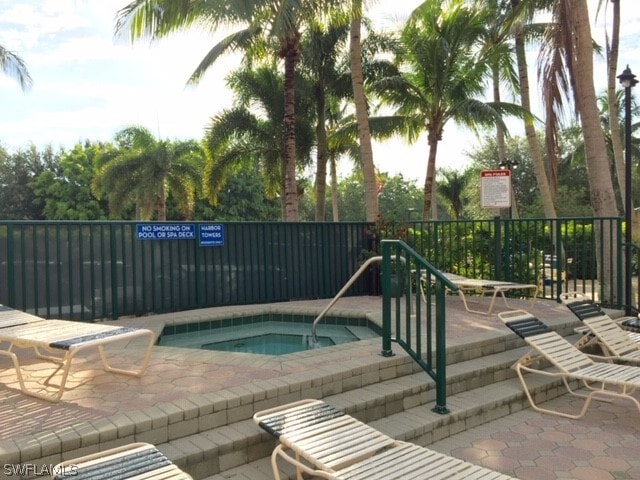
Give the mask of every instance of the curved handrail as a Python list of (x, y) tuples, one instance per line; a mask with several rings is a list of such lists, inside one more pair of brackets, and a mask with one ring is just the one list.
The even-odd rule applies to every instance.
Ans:
[[(367, 259), (353, 275), (325, 308), (314, 320), (312, 326), (312, 340), (315, 344), (318, 340), (316, 331), (318, 323), (352, 285), (365, 270), (374, 262), (381, 262), (383, 257), (381, 256), (374, 256)], [(400, 256), (400, 260), (404, 262), (407, 260)], [(395, 259), (395, 254), (391, 257)]]

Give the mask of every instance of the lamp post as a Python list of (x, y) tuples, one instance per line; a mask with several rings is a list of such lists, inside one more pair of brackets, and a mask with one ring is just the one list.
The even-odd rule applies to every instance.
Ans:
[[(515, 160), (508, 160), (506, 159), (501, 161), (498, 165), (501, 170), (508, 169), (510, 173), (518, 167), (518, 161), (514, 159)], [(509, 208), (509, 218), (512, 219), (512, 212), (514, 195), (513, 192), (513, 179), (511, 173), (510, 178), (511, 186), (509, 194), (510, 196), (510, 202), (511, 206)]]
[(406, 219), (409, 224), (412, 220), (412, 216), (414, 212), (418, 212), (419, 214), (419, 209), (411, 207), (406, 209)]
[(624, 149), (625, 157), (625, 197), (624, 201), (625, 205), (625, 241), (626, 245), (625, 280), (625, 314), (631, 315), (631, 293), (632, 289), (631, 280), (631, 250), (630, 246), (632, 242), (632, 219), (631, 196), (631, 88), (635, 86), (638, 82), (627, 64), (627, 66), (624, 71), (617, 77), (625, 90), (625, 145)]

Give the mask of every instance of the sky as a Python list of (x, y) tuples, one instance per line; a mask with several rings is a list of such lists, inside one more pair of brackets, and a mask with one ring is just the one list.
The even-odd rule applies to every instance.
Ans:
[[(159, 138), (178, 139), (201, 138), (212, 117), (232, 105), (232, 95), (225, 85), (225, 75), (239, 64), (239, 58), (230, 55), (221, 58), (205, 75), (198, 86), (186, 86), (187, 79), (207, 52), (225, 33), (214, 34), (193, 30), (151, 43), (145, 39), (132, 44), (127, 37), (114, 37), (115, 18), (117, 11), (130, 3), (125, 0), (0, 0), (0, 44), (19, 55), (25, 61), (34, 85), (24, 94), (15, 80), (0, 74), (0, 144), (10, 151), (30, 146), (71, 149), (76, 143), (84, 141), (111, 141), (118, 130), (131, 125), (143, 125)], [(407, 179), (423, 182), (426, 168), (427, 144), (423, 135), (412, 147), (397, 138), (374, 146), (374, 161), (381, 172), (400, 173)], [(438, 167), (462, 168), (469, 163), (465, 155), (479, 143), (475, 135), (451, 124), (445, 131), (438, 152)], [(633, 13), (624, 10), (621, 32), (620, 72), (627, 64), (640, 75), (640, 10), (635, 8)], [(391, 28), (399, 24), (422, 0), (378, 0), (368, 13), (376, 23)], [(596, 89), (599, 94), (605, 87), (604, 61), (596, 61)], [(602, 12), (592, 30), (597, 41), (604, 45), (605, 22)], [(593, 17), (597, 0), (587, 0)], [(521, 134), (516, 126), (512, 134)]]

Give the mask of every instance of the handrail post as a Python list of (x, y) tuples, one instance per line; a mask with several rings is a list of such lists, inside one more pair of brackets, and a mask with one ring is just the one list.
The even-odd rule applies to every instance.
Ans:
[(382, 341), (382, 356), (387, 357), (393, 356), (391, 345), (391, 303), (390, 280), (389, 274), (391, 266), (391, 256), (390, 252), (391, 248), (391, 243), (386, 241), (382, 241), (382, 286), (383, 308)]
[(437, 280), (435, 285), (436, 295), (436, 404), (432, 411), (441, 414), (448, 414), (449, 410), (446, 405), (446, 391), (447, 385), (446, 378), (446, 349), (445, 320), (446, 316), (445, 309), (445, 288), (442, 280)]

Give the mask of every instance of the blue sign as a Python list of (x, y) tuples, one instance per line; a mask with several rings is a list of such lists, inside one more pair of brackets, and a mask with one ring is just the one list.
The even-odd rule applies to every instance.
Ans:
[(225, 241), (225, 230), (223, 224), (199, 224), (199, 242), (200, 246), (223, 246)]
[(137, 224), (137, 240), (195, 240), (195, 224), (181, 224), (159, 223), (148, 223), (146, 224)]

